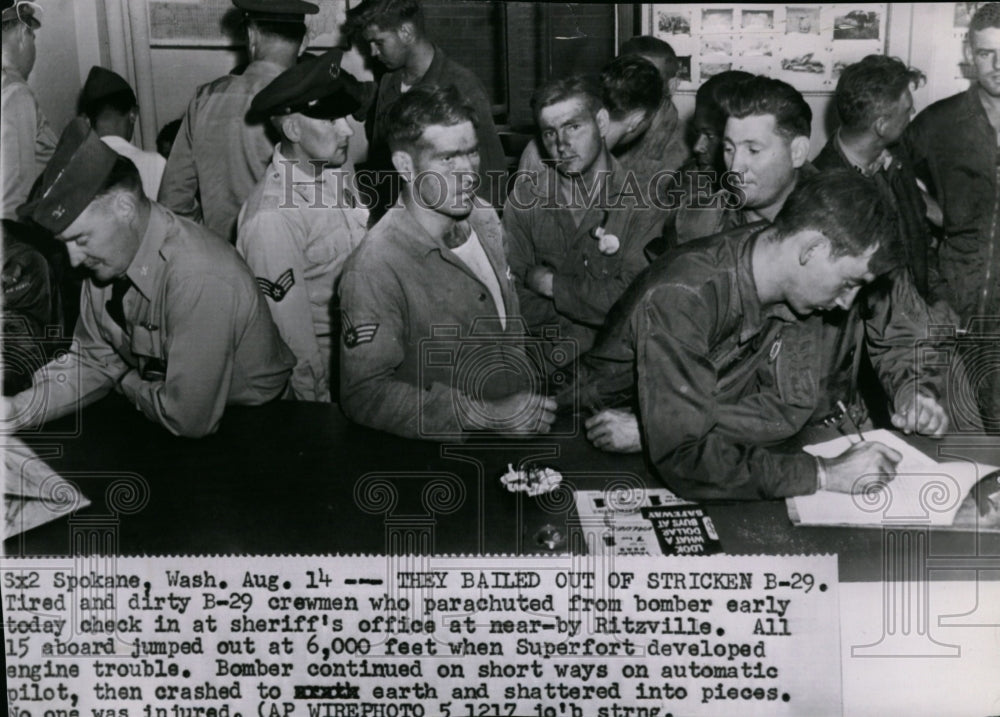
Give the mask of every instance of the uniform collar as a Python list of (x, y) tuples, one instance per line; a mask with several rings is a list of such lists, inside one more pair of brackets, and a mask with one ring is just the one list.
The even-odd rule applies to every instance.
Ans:
[(170, 220), (166, 211), (154, 202), (150, 202), (150, 213), (145, 233), (135, 256), (127, 269), (126, 274), (133, 284), (147, 300), (151, 299), (159, 276), (165, 264), (165, 258), (161, 250), (168, 233)]
[[(412, 244), (425, 256), (435, 251), (444, 252), (452, 251), (441, 239), (432, 237), (411, 215), (400, 197), (397, 202), (385, 215), (379, 223), (388, 222), (387, 228), (391, 230), (391, 234), (403, 237)], [(480, 205), (481, 200), (476, 198), (474, 207), (468, 218), (469, 224), (476, 233), (484, 247), (492, 231), (484, 213), (490, 208)]]
[(341, 194), (349, 177), (349, 173), (341, 168), (327, 168), (317, 175), (311, 175), (299, 168), (298, 164), (281, 153), (279, 143), (273, 151), (270, 168), (277, 174), (278, 179), (282, 182), (286, 181), (286, 173), (291, 171), (292, 192), (304, 202), (305, 207), (316, 203), (315, 191), (321, 191), (319, 198), (324, 208), (339, 207)]

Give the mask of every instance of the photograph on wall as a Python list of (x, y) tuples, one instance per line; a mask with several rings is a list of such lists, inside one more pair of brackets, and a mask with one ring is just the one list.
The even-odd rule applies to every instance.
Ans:
[(733, 69), (732, 63), (728, 62), (720, 62), (718, 63), (706, 62), (700, 64), (699, 71), (702, 82), (716, 75)]
[(701, 32), (707, 34), (711, 33), (728, 32), (733, 29), (734, 10), (730, 8), (724, 9), (702, 9)]
[(843, 15), (836, 15), (834, 19), (833, 40), (878, 40), (880, 36), (881, 15), (878, 11), (858, 10), (852, 10)]
[(774, 28), (774, 10), (745, 10), (741, 11), (741, 23), (743, 31), (756, 32), (771, 32)]
[(691, 58), (690, 54), (685, 56), (678, 56), (677, 58), (679, 66), (678, 68), (677, 77), (682, 82), (691, 82)]
[(675, 12), (658, 10), (656, 14), (656, 26), (659, 33), (669, 35), (690, 35), (691, 31), (690, 12)]
[(728, 38), (709, 38), (704, 40), (702, 44), (702, 56), (714, 56), (721, 55), (728, 56), (732, 54), (732, 41)]
[(821, 35), (820, 12), (820, 7), (814, 7), (788, 6), (786, 10), (786, 17), (785, 30), (786, 34), (796, 34)]

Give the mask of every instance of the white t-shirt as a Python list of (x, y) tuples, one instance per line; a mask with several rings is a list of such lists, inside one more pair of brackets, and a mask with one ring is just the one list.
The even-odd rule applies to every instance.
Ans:
[(501, 320), (501, 326), (506, 329), (506, 317), (502, 294), (499, 282), (491, 264), (481, 244), (475, 231), (471, 230), (470, 235), (464, 244), (451, 250), (476, 276), (487, 288), (492, 296), (498, 314)]

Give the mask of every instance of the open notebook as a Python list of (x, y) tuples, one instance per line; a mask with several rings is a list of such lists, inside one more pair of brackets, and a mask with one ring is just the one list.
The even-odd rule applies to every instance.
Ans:
[[(895, 478), (882, 487), (863, 495), (818, 491), (812, 495), (786, 499), (789, 515), (793, 523), (804, 525), (843, 525), (876, 527), (906, 525), (929, 526), (951, 526), (963, 501), (977, 482), (998, 468), (969, 461), (937, 462), (886, 429), (864, 432), (865, 440), (882, 443), (900, 452), (904, 456), (898, 465)], [(855, 436), (844, 436), (827, 442), (806, 446), (804, 450), (813, 455), (826, 458), (837, 456), (859, 439)]]

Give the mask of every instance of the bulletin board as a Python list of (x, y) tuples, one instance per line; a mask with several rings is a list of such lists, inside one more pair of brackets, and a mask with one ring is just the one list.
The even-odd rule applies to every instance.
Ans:
[(887, 3), (863, 4), (768, 4), (726, 5), (717, 4), (655, 4), (648, 6), (646, 21), (647, 32), (669, 43), (681, 61), (681, 90), (693, 90), (711, 76), (727, 70), (741, 70), (784, 80), (802, 92), (832, 93), (843, 68), (870, 54), (885, 53), (889, 7)]

